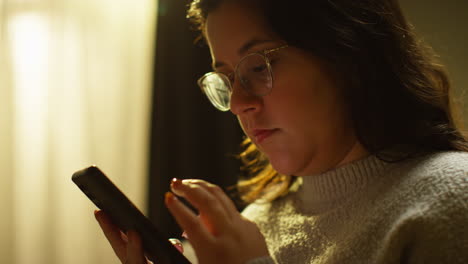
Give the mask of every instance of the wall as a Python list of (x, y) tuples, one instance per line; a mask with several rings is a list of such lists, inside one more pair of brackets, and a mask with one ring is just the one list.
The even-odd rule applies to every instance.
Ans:
[(417, 32), (422, 36), (425, 41), (429, 43), (440, 56), (442, 61), (447, 67), (458, 102), (466, 104), (463, 108), (465, 129), (468, 127), (468, 75), (465, 73), (468, 68), (468, 30), (466, 26), (468, 25), (468, 16), (466, 16), (468, 9), (468, 1), (446, 0), (447, 1), (433, 0), (402, 0), (400, 2), (409, 19), (415, 27)]

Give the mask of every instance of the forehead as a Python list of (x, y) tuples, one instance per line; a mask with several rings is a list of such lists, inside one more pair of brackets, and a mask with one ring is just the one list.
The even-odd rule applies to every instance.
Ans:
[[(213, 60), (225, 60), (229, 58), (237, 57), (242, 55), (240, 49), (248, 43), (253, 41), (259, 43), (266, 40), (274, 40), (275, 37), (263, 16), (253, 4), (240, 3), (236, 1), (227, 1), (221, 5), (215, 10), (208, 15), (206, 23), (205, 34), (207, 40), (212, 54)], [(249, 50), (243, 50), (244, 53)]]

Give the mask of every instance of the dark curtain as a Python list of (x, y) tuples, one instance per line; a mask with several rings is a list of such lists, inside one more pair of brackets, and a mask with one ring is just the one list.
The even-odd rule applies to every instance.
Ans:
[(180, 231), (164, 205), (164, 193), (169, 190), (169, 183), (172, 178), (196, 178), (208, 180), (225, 188), (234, 185), (238, 177), (240, 164), (233, 156), (239, 153), (242, 133), (235, 118), (231, 113), (218, 111), (212, 106), (196, 84), (197, 79), (202, 75), (210, 70), (211, 61), (207, 44), (195, 44), (194, 40), (199, 33), (191, 30), (185, 16), (188, 0), (159, 0), (156, 42), (152, 123), (149, 175), (149, 218), (167, 235), (173, 237), (180, 237)]

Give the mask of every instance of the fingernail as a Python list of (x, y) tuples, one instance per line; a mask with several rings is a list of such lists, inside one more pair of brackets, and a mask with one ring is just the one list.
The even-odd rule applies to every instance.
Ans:
[(99, 211), (100, 210), (94, 210), (94, 215), (97, 221), (98, 220), (99, 221), (98, 215)]
[(166, 192), (165, 195), (165, 202), (166, 204), (170, 204), (176, 200), (177, 199), (174, 195), (174, 194), (170, 192)]
[(127, 234), (121, 231), (120, 230), (120, 235), (121, 239), (127, 243), (128, 243), (128, 238)]
[(176, 188), (180, 187), (181, 183), (182, 185), (182, 180), (175, 178), (173, 178), (171, 182), (171, 186), (172, 188)]
[(171, 238), (169, 240), (182, 254), (183, 252), (183, 247), (182, 243), (177, 239)]

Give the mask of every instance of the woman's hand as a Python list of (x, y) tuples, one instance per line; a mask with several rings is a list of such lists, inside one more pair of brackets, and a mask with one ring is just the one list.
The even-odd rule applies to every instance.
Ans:
[(172, 191), (177, 195), (183, 197), (199, 210), (199, 215), (197, 215), (176, 198), (172, 193), (166, 193), (165, 203), (168, 208), (186, 234), (195, 251), (197, 257), (200, 264), (216, 264), (220, 263), (229, 264), (243, 264), (252, 259), (268, 255), (268, 252), (264, 238), (255, 224), (240, 215), (233, 203), (222, 190), (220, 187), (201, 180), (178, 180), (174, 179), (171, 185)]
[[(126, 234), (122, 233), (119, 228), (115, 225), (105, 213), (101, 211), (95, 211), (95, 216), (98, 222), (106, 237), (110, 243), (113, 249), (117, 256), (123, 264), (149, 264), (153, 262), (148, 261), (144, 255), (144, 252), (141, 240), (138, 234), (134, 231), (130, 231)], [(170, 242), (181, 252), (183, 252), (182, 246), (180, 242), (176, 239), (170, 239)]]

